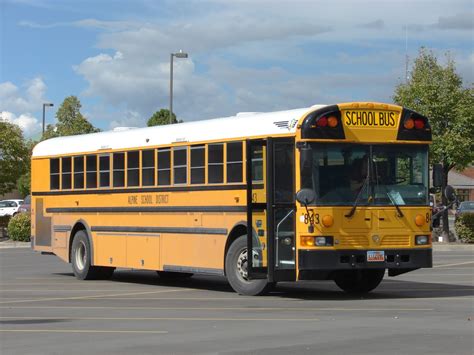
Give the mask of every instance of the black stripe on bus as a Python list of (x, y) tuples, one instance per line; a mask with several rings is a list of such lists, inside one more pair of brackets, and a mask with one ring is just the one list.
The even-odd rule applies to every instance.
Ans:
[(46, 213), (122, 213), (133, 212), (137, 213), (142, 212), (159, 212), (163, 213), (180, 212), (246, 212), (246, 206), (159, 206), (155, 207), (151, 206), (142, 206), (138, 207), (61, 207), (47, 208)]
[(227, 229), (223, 228), (199, 228), (191, 227), (193, 228), (185, 227), (148, 227), (126, 226), (92, 226), (91, 229), (92, 232), (106, 232), (139, 233), (162, 233), (185, 234), (202, 234), (223, 235), (227, 235), (228, 233)]
[[(238, 185), (198, 186), (189, 186), (167, 187), (138, 188), (105, 189), (72, 190), (54, 191), (42, 191), (32, 192), (32, 196), (63, 195), (72, 195), (95, 194), (105, 194), (128, 193), (136, 193), (159, 192), (177, 192), (200, 191), (210, 191), (245, 190), (247, 186), (246, 184), (238, 184)], [(263, 184), (258, 184), (253, 188), (259, 189), (263, 189)]]

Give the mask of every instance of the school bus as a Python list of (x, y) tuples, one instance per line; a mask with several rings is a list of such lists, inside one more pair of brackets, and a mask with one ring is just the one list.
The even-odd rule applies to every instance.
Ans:
[(333, 280), (343, 290), (350, 293), (365, 293), (377, 288), (387, 270), (390, 277), (421, 268), (432, 267), (432, 251), (430, 227), (428, 147), (431, 141), (431, 128), (427, 118), (411, 110), (396, 105), (368, 102), (356, 102), (266, 113), (249, 112), (230, 117), (155, 127), (128, 129), (49, 139), (38, 144), (34, 149), (32, 159), (32, 249), (53, 254), (70, 263), (78, 279), (107, 278), (118, 268), (156, 270), (161, 277), (188, 277), (194, 274), (224, 275), (237, 293), (248, 295), (264, 294), (278, 281)]

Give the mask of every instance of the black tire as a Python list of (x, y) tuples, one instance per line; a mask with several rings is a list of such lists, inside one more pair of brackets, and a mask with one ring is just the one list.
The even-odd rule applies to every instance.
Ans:
[[(247, 249), (247, 236), (244, 235), (237, 238), (231, 245), (227, 253), (225, 260), (226, 277), (232, 288), (238, 293), (242, 295), (255, 296), (264, 294), (271, 290), (275, 284), (271, 283), (264, 279), (260, 280), (246, 280), (245, 273), (247, 269), (245, 257)], [(238, 270), (238, 266), (239, 258), (241, 258), (240, 263), (242, 266), (241, 268), (244, 272)]]
[(91, 249), (89, 241), (85, 231), (81, 230), (74, 235), (70, 257), (74, 274), (77, 279), (85, 280), (110, 278), (116, 268), (110, 267), (91, 266)]
[(157, 271), (158, 276), (159, 274), (160, 279), (171, 280), (184, 279), (192, 277), (194, 275), (191, 273), (178, 272), (162, 271)]
[(357, 270), (341, 271), (336, 273), (334, 280), (337, 286), (347, 293), (352, 294), (365, 294), (371, 291), (377, 287), (381, 282), (384, 276), (385, 269), (367, 269), (363, 270)]

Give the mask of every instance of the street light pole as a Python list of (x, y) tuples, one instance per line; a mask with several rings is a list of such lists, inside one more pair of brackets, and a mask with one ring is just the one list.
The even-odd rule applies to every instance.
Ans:
[(43, 117), (42, 124), (42, 132), (44, 136), (45, 128), (45, 107), (52, 107), (55, 105), (52, 103), (43, 103), (43, 114), (42, 119)]
[(170, 98), (169, 107), (169, 124), (172, 124), (173, 108), (173, 61), (174, 57), (179, 58), (188, 58), (188, 53), (182, 52), (182, 50), (178, 51), (180, 52), (170, 54), (170, 93), (169, 100)]

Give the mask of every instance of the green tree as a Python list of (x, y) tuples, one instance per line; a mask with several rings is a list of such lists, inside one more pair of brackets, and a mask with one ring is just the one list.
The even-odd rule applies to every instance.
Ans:
[[(394, 101), (398, 104), (412, 109), (428, 117), (432, 128), (433, 142), (430, 148), (431, 163), (442, 163), (444, 172), (444, 188), (448, 182), (448, 173), (452, 169), (462, 170), (474, 161), (474, 86), (464, 87), (462, 79), (456, 71), (455, 62), (447, 55), (447, 65), (441, 65), (432, 51), (422, 48), (414, 62), (411, 78), (407, 83), (398, 85), (395, 90)], [(443, 216), (443, 230), (446, 236), (450, 235), (447, 210)], [(448, 204), (443, 194), (443, 205)]]
[(43, 140), (46, 139), (59, 136), (66, 136), (98, 132), (100, 130), (96, 128), (81, 114), (80, 110), (82, 106), (79, 99), (75, 96), (70, 96), (65, 98), (63, 102), (59, 107), (56, 113), (56, 117), (59, 122), (55, 125), (48, 125), (42, 138)]
[[(155, 112), (149, 119), (147, 122), (147, 126), (152, 127), (150, 126), (165, 125), (169, 124), (170, 118), (170, 111), (167, 109), (159, 109), (161, 110)], [(172, 117), (172, 124), (180, 123), (184, 122), (181, 120), (177, 120), (176, 116), (173, 112)]]
[(0, 196), (13, 190), (16, 186), (18, 178), (27, 171), (29, 164), (29, 149), (25, 143), (20, 127), (2, 120), (0, 120)]

